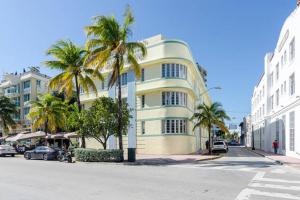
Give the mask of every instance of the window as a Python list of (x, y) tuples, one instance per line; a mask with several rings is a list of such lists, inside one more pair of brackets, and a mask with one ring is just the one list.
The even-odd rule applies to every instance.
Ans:
[(163, 65), (162, 63), (162, 77), (165, 78), (166, 72), (165, 68), (166, 68), (164, 63)]
[(273, 87), (274, 80), (273, 79), (273, 71), (270, 75), (270, 87)]
[(24, 102), (28, 102), (30, 99), (30, 94), (26, 94), (22, 97), (24, 97)]
[(286, 81), (284, 81), (284, 94), (286, 94), (286, 89), (287, 91), (286, 85)]
[(284, 51), (284, 64), (288, 63), (287, 62), (287, 53), (288, 52)]
[(273, 111), (274, 105), (274, 97), (273, 94), (270, 98), (271, 111), (272, 109)]
[(104, 90), (105, 88), (105, 84), (104, 79), (101, 83), (101, 89)]
[(28, 114), (30, 110), (30, 107), (24, 107), (23, 110), (24, 115), (24, 119), (26, 119), (26, 117)]
[(41, 87), (41, 80), (36, 80), (36, 83), (37, 87)]
[(143, 134), (144, 136), (145, 132), (145, 121), (142, 121), (141, 124), (141, 134)]
[(295, 129), (294, 131), (295, 125), (295, 112), (294, 111), (292, 112), (289, 113), (290, 124), (289, 122), (290, 128), (290, 151), (295, 151)]
[(280, 79), (279, 78), (279, 64), (277, 64), (276, 67), (276, 80)]
[(168, 105), (172, 105), (187, 106), (187, 94), (182, 92), (162, 92), (162, 104), (163, 106)]
[(294, 60), (295, 56), (295, 38), (292, 38), (294, 39), (290, 42), (289, 49), (289, 60), (292, 61)]
[(162, 134), (185, 134), (187, 131), (187, 120), (183, 119), (168, 119), (166, 120), (162, 120)]
[(276, 92), (276, 106), (280, 105), (279, 104), (279, 89), (277, 89)]
[(143, 109), (145, 106), (145, 95), (142, 95), (141, 98), (141, 105)]
[(31, 88), (30, 87), (30, 81), (29, 80), (24, 82), (23, 83), (23, 89)]
[(127, 73), (123, 73), (121, 76), (121, 85), (127, 85)]
[(161, 73), (162, 71), (162, 77), (165, 78), (181, 78), (185, 79), (186, 77), (186, 72), (187, 70), (185, 65), (170, 63), (165, 63), (167, 64), (162, 64), (162, 68)]
[(17, 106), (20, 106), (20, 97), (17, 97), (13, 99), (13, 103)]
[(281, 84), (281, 94), (282, 96), (284, 91), (283, 90), (283, 84)]
[(144, 68), (142, 68), (141, 73), (141, 81), (143, 82), (145, 79), (145, 72)]
[(263, 104), (262, 108), (263, 116), (265, 115), (265, 105)]
[(290, 84), (289, 91), (291, 97), (295, 92), (295, 74), (292, 74), (289, 78), (289, 86)]

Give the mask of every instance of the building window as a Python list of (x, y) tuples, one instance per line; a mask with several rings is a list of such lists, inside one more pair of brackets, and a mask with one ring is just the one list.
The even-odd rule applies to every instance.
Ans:
[(143, 109), (145, 106), (145, 95), (142, 95), (141, 98), (141, 105)]
[(273, 87), (274, 82), (273, 75), (273, 71), (270, 75), (270, 87)]
[(142, 82), (145, 81), (145, 71), (143, 67), (141, 70), (141, 80)]
[(292, 112), (289, 113), (290, 124), (289, 122), (290, 128), (290, 151), (295, 151), (295, 132), (294, 127), (295, 129), (295, 112), (294, 111)]
[(289, 78), (289, 83), (290, 87), (289, 88), (289, 92), (291, 96), (295, 93), (295, 74), (292, 74)]
[(285, 95), (287, 90), (286, 85), (286, 81), (284, 81), (284, 93)]
[(29, 113), (30, 109), (30, 107), (24, 107), (23, 110), (24, 115), (24, 119), (26, 119), (26, 117)]
[(105, 84), (104, 79), (101, 83), (101, 87), (103, 91), (105, 88)]
[(162, 64), (162, 77), (165, 78), (179, 78), (186, 79), (187, 69), (185, 65), (179, 64), (169, 63), (165, 63), (167, 64)]
[(162, 104), (163, 106), (167, 105), (172, 105), (187, 106), (187, 94), (182, 92), (162, 92)]
[(30, 87), (30, 80), (23, 82), (23, 89), (31, 88)]
[(24, 102), (28, 102), (30, 99), (30, 94), (26, 94), (22, 97), (24, 97)]
[(36, 83), (37, 87), (41, 87), (41, 80), (36, 80)]
[(127, 73), (123, 73), (121, 76), (121, 85), (124, 86), (122, 85), (127, 85)]
[(284, 51), (284, 64), (288, 63), (287, 62), (287, 53), (288, 52)]
[(274, 105), (274, 97), (273, 94), (270, 98), (271, 111), (272, 109), (273, 111)]
[(145, 121), (142, 121), (141, 124), (141, 134), (144, 135), (145, 133)]
[(162, 120), (162, 134), (186, 134), (187, 132), (187, 120), (185, 119), (168, 119), (166, 120)]
[(279, 89), (277, 89), (276, 92), (276, 106), (280, 105), (279, 104)]
[(290, 61), (293, 61), (295, 57), (295, 38), (292, 38), (294, 39), (290, 42), (289, 49), (289, 57)]

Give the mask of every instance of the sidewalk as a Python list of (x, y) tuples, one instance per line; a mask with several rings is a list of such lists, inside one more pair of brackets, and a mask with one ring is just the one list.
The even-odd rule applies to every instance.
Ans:
[(272, 152), (267, 152), (260, 150), (251, 150), (251, 148), (249, 148), (247, 149), (258, 154), (264, 157), (268, 158), (277, 162), (281, 164), (285, 164), (300, 169), (300, 159), (299, 159), (292, 157), (282, 155), (278, 154), (270, 153)]
[(199, 161), (211, 160), (220, 158), (223, 156), (219, 155), (173, 155), (149, 155), (137, 154), (136, 161), (135, 163), (132, 163), (132, 165), (172, 165), (176, 164), (193, 163)]

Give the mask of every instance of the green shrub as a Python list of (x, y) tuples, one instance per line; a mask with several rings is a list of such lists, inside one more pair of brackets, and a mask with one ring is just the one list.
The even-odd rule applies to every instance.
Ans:
[(122, 157), (123, 151), (121, 150), (116, 149), (106, 150), (88, 149), (80, 148), (76, 148), (75, 151), (75, 157), (77, 161), (86, 162), (120, 162)]

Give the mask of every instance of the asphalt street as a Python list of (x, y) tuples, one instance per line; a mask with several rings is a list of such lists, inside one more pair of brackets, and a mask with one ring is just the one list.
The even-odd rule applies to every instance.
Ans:
[(13, 158), (5, 157), (0, 157), (0, 200), (54, 200), (92, 200), (96, 199), (149, 200), (205, 200), (278, 200), (292, 199), (300, 200), (300, 171), (283, 165), (279, 165), (268, 159), (259, 156), (245, 149), (239, 147), (229, 148), (229, 152), (223, 158), (210, 161), (203, 161), (196, 163), (187, 163), (172, 165), (155, 166), (139, 165), (139, 166), (109, 163), (77, 163), (71, 164), (54, 161), (46, 161), (28, 160), (18, 157)]

